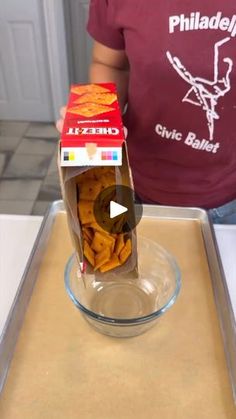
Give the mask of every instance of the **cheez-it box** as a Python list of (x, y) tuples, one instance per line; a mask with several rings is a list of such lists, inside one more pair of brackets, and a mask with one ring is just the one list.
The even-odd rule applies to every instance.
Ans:
[(61, 166), (110, 166), (108, 165), (118, 166), (122, 166), (122, 147), (124, 143), (124, 132), (115, 84), (111, 83), (104, 83), (100, 84), (72, 85), (69, 98), (61, 140)]
[[(137, 275), (137, 260), (136, 237), (135, 229), (131, 231), (128, 227), (132, 224), (128, 219), (128, 215), (134, 214), (133, 199), (133, 181), (128, 159), (128, 152), (125, 140), (121, 114), (117, 98), (116, 87), (113, 83), (99, 84), (72, 85), (69, 97), (65, 119), (60, 142), (58, 164), (62, 195), (67, 215), (68, 225), (75, 251), (83, 274), (94, 275), (99, 279), (104, 279), (110, 278), (111, 272), (117, 277), (128, 273), (132, 278)], [(128, 210), (119, 217), (112, 217), (110, 211), (110, 202), (124, 202), (124, 196), (129, 205)]]

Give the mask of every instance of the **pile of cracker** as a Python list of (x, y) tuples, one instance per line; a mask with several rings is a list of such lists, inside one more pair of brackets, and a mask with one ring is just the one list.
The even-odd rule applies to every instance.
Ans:
[[(110, 199), (116, 199), (115, 195), (111, 195), (111, 191), (115, 194), (115, 188), (109, 188), (116, 184), (115, 171), (114, 167), (96, 167), (88, 170), (78, 176), (76, 181), (77, 185), (78, 203), (78, 215), (82, 233), (83, 247), (83, 252), (85, 257), (94, 270), (99, 270), (102, 274), (124, 264), (131, 255), (131, 240), (126, 233), (122, 233), (122, 228), (125, 222), (125, 213), (116, 220), (117, 216), (111, 220), (109, 212)], [(103, 202), (99, 204), (102, 209), (103, 221), (106, 228), (102, 228), (102, 223), (97, 223), (94, 213), (95, 200), (102, 196)], [(109, 192), (106, 198), (106, 191)], [(102, 195), (99, 193), (104, 192)]]

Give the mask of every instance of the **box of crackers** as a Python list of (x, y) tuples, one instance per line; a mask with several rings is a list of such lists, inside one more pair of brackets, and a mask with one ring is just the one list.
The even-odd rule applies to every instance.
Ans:
[(115, 85), (111, 83), (104, 84), (74, 85), (71, 88), (65, 121), (61, 138), (61, 166), (85, 166), (89, 165), (98, 166), (122, 166), (122, 149), (124, 141), (124, 133)]
[[(108, 277), (111, 279), (117, 276), (137, 277), (137, 264), (136, 235), (135, 230), (127, 229), (127, 217), (125, 213), (118, 217), (110, 218), (109, 205), (111, 200), (117, 201), (118, 197), (122, 200), (122, 185), (132, 194), (133, 188), (132, 174), (130, 169), (121, 113), (117, 97), (116, 86), (112, 83), (104, 83), (100, 84), (94, 84), (72, 85), (67, 106), (67, 110), (60, 142), (58, 162), (62, 193), (67, 215), (69, 229), (81, 269), (83, 274), (94, 274), (99, 279)], [(134, 213), (134, 192), (129, 202), (128, 210)]]

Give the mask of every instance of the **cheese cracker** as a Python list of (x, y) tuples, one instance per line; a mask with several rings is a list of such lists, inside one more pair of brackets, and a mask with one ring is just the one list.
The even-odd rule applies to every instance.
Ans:
[(84, 200), (80, 200), (78, 206), (79, 217), (81, 224), (85, 224), (95, 222), (95, 218), (93, 210), (94, 210), (94, 202), (92, 201)]
[(121, 251), (119, 257), (120, 260), (123, 265), (131, 254), (132, 250), (131, 241), (132, 240), (128, 239), (125, 244), (125, 245)]
[(104, 273), (121, 265), (120, 261), (117, 255), (115, 254), (113, 254), (110, 259), (109, 261), (108, 261), (104, 264), (100, 266), (100, 272), (103, 273)]
[(80, 115), (86, 117), (91, 117), (104, 113), (111, 112), (115, 110), (116, 109), (108, 106), (92, 103), (84, 103), (67, 109), (67, 112), (74, 114)]
[(110, 260), (110, 257), (111, 253), (109, 248), (104, 248), (102, 251), (95, 255), (95, 270), (99, 269), (100, 267)]
[(89, 92), (91, 93), (86, 93), (81, 96), (73, 102), (73, 104), (90, 103), (102, 104), (106, 105), (110, 105), (116, 101), (118, 99), (117, 98), (116, 94), (112, 93), (106, 93), (100, 92), (102, 93), (94, 92)]
[(71, 91), (71, 92), (76, 94), (81, 95), (92, 92), (95, 93), (99, 93), (110, 92), (110, 90), (102, 86), (100, 86), (96, 84), (90, 84), (86, 85), (72, 86)]
[(116, 240), (114, 253), (115, 253), (118, 257), (120, 253), (123, 248), (124, 248), (125, 244), (124, 240), (124, 236), (123, 234), (119, 234)]
[(101, 190), (101, 182), (100, 182), (96, 180), (89, 179), (89, 180), (83, 182), (79, 187), (79, 199), (87, 200), (91, 200), (94, 201), (97, 197), (99, 193)]
[(111, 236), (103, 234), (100, 232), (95, 232), (95, 234), (92, 242), (91, 247), (95, 252), (99, 252), (103, 250), (104, 248), (108, 248), (112, 251), (113, 251), (115, 244), (115, 239)]
[(86, 240), (85, 239), (83, 244), (84, 246), (84, 255), (90, 264), (94, 267), (95, 265), (95, 255), (93, 251), (90, 247)]

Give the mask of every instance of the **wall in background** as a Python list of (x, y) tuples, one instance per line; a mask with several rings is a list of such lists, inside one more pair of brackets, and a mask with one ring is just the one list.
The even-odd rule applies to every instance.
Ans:
[(86, 31), (86, 27), (88, 16), (89, 5), (90, 1), (88, 0), (64, 0), (65, 11), (65, 15), (67, 39), (67, 45), (68, 57), (70, 80), (71, 83), (84, 83), (88, 81), (88, 69), (90, 62), (92, 44), (92, 40)]
[(65, 28), (63, 0), (0, 0), (1, 15), (0, 20), (0, 120), (53, 121), (57, 119), (60, 106), (65, 103), (67, 96), (69, 83)]

